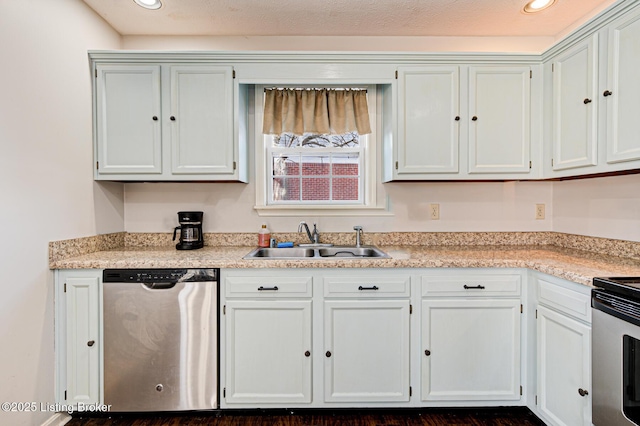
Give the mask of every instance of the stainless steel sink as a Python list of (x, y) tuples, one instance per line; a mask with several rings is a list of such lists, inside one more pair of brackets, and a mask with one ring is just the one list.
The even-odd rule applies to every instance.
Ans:
[(258, 248), (252, 251), (242, 258), (247, 259), (278, 259), (282, 260), (301, 259), (321, 259), (344, 258), (360, 259), (367, 258), (391, 258), (385, 252), (374, 246), (363, 246), (359, 247), (349, 246), (335, 246), (333, 247), (312, 248), (306, 247), (280, 248)]
[(376, 247), (370, 246), (364, 246), (360, 247), (339, 247), (323, 248), (318, 250), (319, 256), (324, 258), (329, 257), (363, 258), (389, 258), (388, 255)]

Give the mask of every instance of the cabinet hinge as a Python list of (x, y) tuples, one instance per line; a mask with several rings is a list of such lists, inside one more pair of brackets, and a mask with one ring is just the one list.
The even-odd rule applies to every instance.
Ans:
[(530, 159), (529, 164), (529, 169), (532, 169), (532, 162)]
[(96, 161), (96, 170), (99, 170), (99, 161)]
[(538, 398), (536, 394), (535, 399), (535, 404), (537, 407), (538, 403)]
[(409, 395), (411, 398), (412, 394), (412, 388), (410, 385), (409, 391)]
[(551, 162), (551, 166), (555, 165), (554, 164), (554, 161), (552, 157)]
[(234, 70), (232, 70), (232, 78), (235, 79), (236, 77), (236, 71)]
[(520, 394), (522, 397), (523, 393), (523, 388), (524, 387), (520, 386)]
[(520, 308), (520, 312), (523, 313), (523, 306), (521, 303)]
[(226, 315), (226, 305), (223, 305), (223, 315)]
[(552, 72), (554, 72), (554, 65), (556, 64), (552, 63)]
[(530, 80), (532, 77), (532, 70), (530, 70)]
[(98, 75), (97, 70), (97, 69), (94, 70), (95, 77), (96, 79)]
[(63, 292), (66, 293), (67, 291), (67, 285), (68, 284), (64, 283)]
[(538, 317), (538, 312), (536, 308), (535, 315), (536, 320)]
[(64, 399), (66, 402), (67, 398), (67, 390), (65, 390), (64, 393)]
[(223, 388), (223, 397), (226, 397), (226, 388), (227, 387)]
[(235, 160), (233, 163), (233, 170), (235, 171), (237, 167), (237, 164)]
[(396, 69), (395, 74), (395, 79), (398, 79), (398, 72)]
[(413, 310), (412, 304), (410, 304), (410, 306), (409, 313), (412, 314)]
[(398, 161), (396, 161), (395, 164), (395, 169), (398, 170)]

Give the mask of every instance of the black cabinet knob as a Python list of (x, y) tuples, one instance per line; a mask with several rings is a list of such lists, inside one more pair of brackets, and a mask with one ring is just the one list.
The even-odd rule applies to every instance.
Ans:
[(477, 121), (478, 119), (478, 117), (477, 116), (473, 116), (472, 119), (472, 121)]
[(606, 97), (611, 96), (612, 94), (612, 92), (608, 90), (606, 90), (603, 92), (603, 96)]
[(311, 356), (311, 352), (307, 350), (306, 352), (305, 350), (305, 357), (309, 357)]
[(329, 358), (333, 355), (332, 354), (330, 351), (327, 351), (325, 354), (326, 357)]
[(431, 353), (430, 350), (425, 350), (424, 352), (426, 356), (430, 356)]
[(585, 98), (583, 102), (584, 104), (588, 104), (592, 102), (592, 100), (588, 98)]
[(158, 121), (158, 117), (156, 116), (154, 116), (152, 117), (153, 121)]
[(455, 119), (455, 121), (460, 121), (460, 116), (456, 116)]
[(176, 120), (175, 116), (170, 116), (170, 120), (172, 121), (176, 121)]
[(95, 344), (95, 341), (93, 340), (91, 340), (87, 342), (87, 344), (90, 348), (91, 347)]
[(589, 393), (588, 391), (581, 388), (577, 390), (579, 391), (578, 392), (580, 396), (584, 397), (588, 395)]

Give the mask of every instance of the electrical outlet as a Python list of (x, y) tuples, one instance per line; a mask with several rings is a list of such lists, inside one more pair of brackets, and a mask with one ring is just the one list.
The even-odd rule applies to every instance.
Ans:
[(429, 208), (430, 218), (432, 220), (438, 220), (440, 219), (439, 204), (430, 204)]
[(536, 220), (541, 220), (545, 219), (545, 204), (536, 204), (535, 217)]

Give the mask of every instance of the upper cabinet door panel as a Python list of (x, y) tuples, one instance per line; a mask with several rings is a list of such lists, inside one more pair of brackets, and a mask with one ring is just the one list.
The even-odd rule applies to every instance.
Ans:
[(399, 126), (398, 163), (397, 174), (416, 173), (458, 173), (459, 117), (459, 68), (454, 66), (449, 67), (442, 67), (398, 68), (399, 102)]
[(233, 89), (232, 66), (171, 66), (171, 109), (165, 120), (171, 128), (172, 148), (172, 172), (176, 174), (209, 174), (224, 173), (233, 174), (234, 147), (233, 116)]
[(469, 67), (469, 74), (469, 173), (528, 173), (530, 156), (530, 67)]
[(587, 40), (559, 56), (553, 63), (553, 169), (557, 170), (596, 165), (597, 161), (597, 107), (598, 103), (597, 88), (597, 66), (598, 62), (597, 53), (598, 39), (596, 34)]
[(608, 86), (606, 90), (612, 94), (605, 97), (608, 117), (607, 146), (607, 163), (613, 163), (640, 159), (640, 139), (638, 135), (638, 111), (640, 95), (640, 80), (638, 73), (640, 66), (640, 11), (636, 11), (613, 23), (609, 28)]
[(152, 174), (162, 172), (161, 159), (161, 131), (160, 66), (152, 65), (139, 66), (131, 65), (98, 65), (96, 93), (97, 101), (96, 108), (97, 120), (97, 154), (100, 174), (120, 173), (133, 174), (139, 173)]

